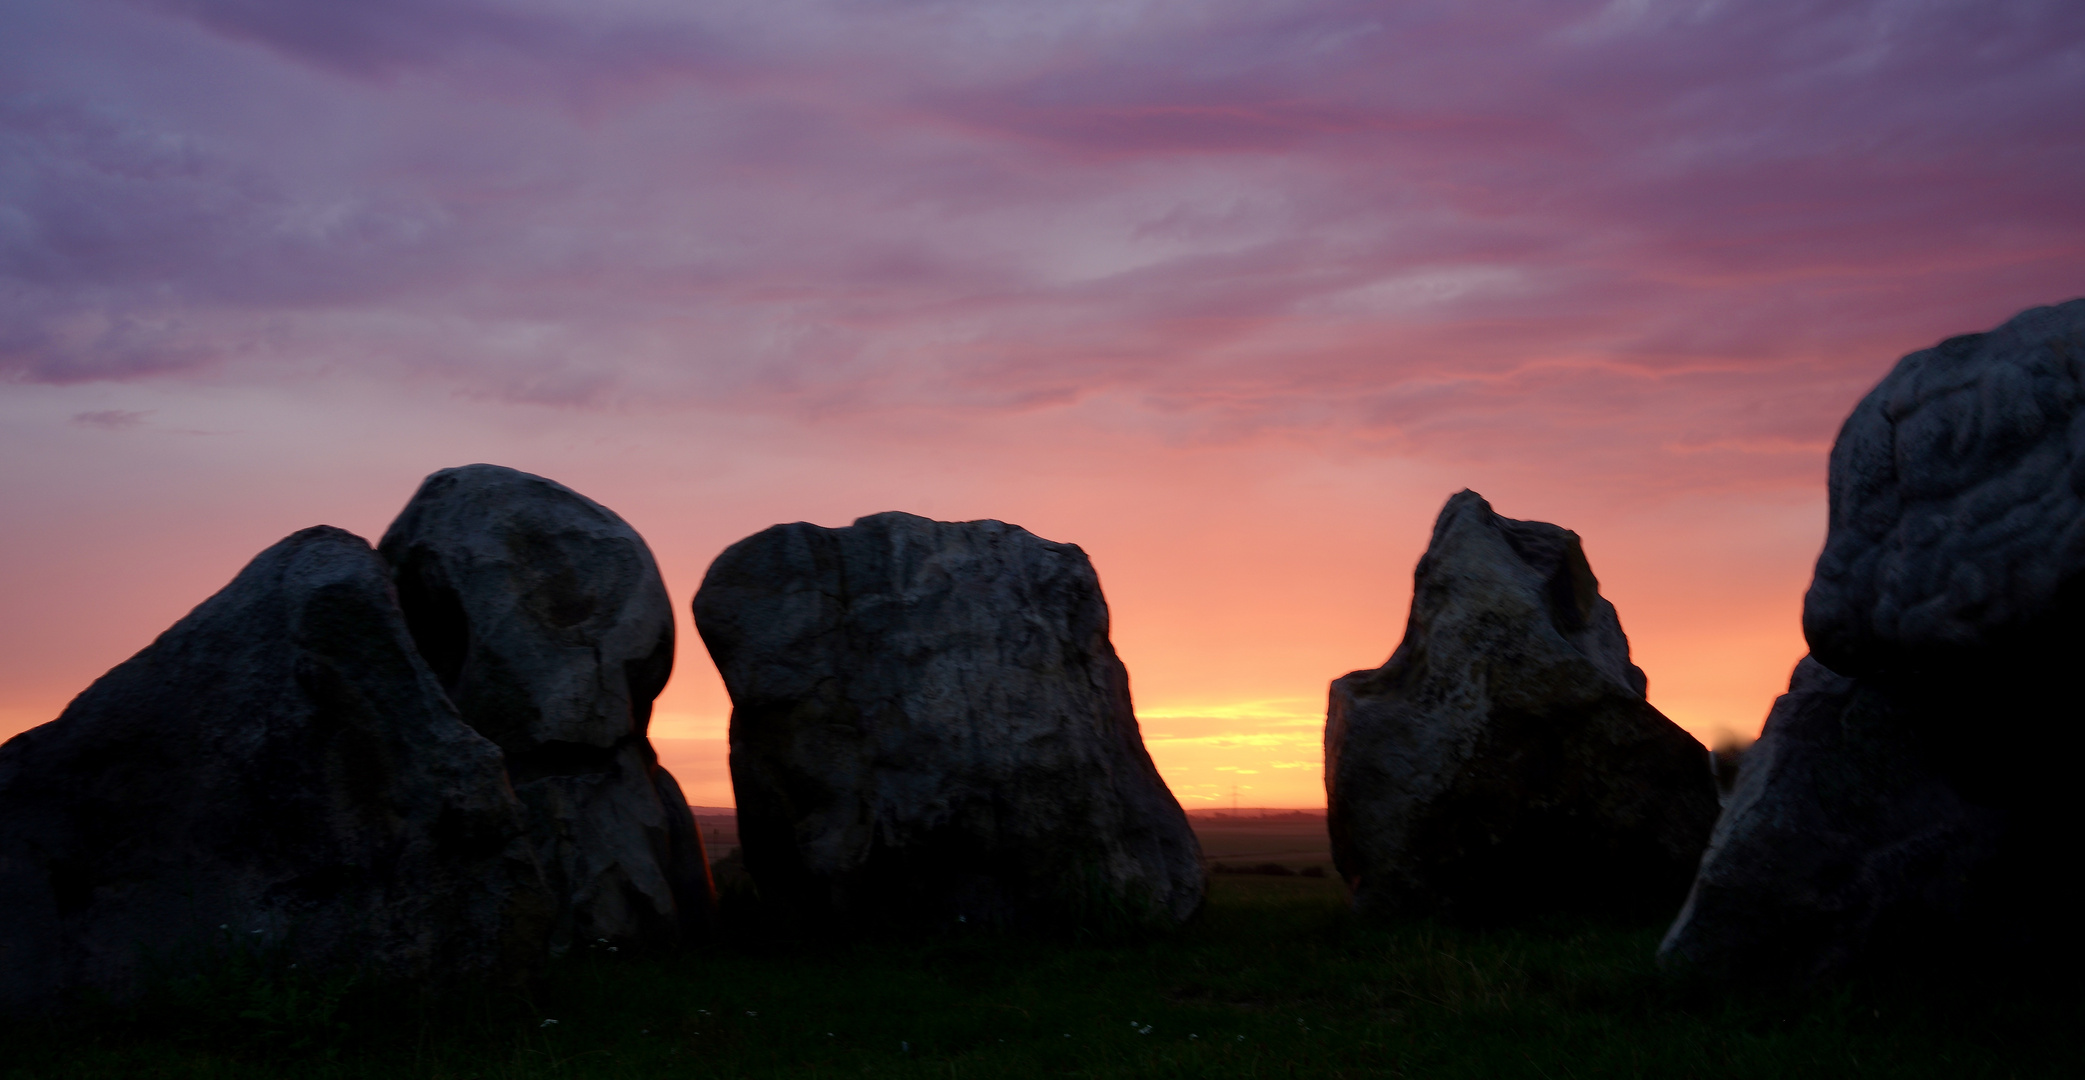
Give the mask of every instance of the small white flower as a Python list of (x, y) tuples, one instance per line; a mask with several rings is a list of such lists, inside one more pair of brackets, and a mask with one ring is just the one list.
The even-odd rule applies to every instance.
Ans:
[(1241, 1035), (1236, 1036), (1236, 1041), (1242, 1042), (1245, 1041), (1245, 1036)]
[(960, 923), (964, 923), (967, 922), (967, 917), (963, 915), (959, 915), (956, 920)]
[(1153, 1029), (1149, 1024), (1140, 1028), (1137, 1032), (1141, 1035), (1149, 1035)]
[(546, 1019), (539, 1025), (539, 1029), (548, 1027), (556, 1024), (559, 1022), (554, 1019)]
[(1189, 1036), (1190, 1040), (1194, 1040), (1198, 1039), (1198, 1035), (1191, 1032)]
[(748, 1010), (744, 1013), (748, 1017), (757, 1017), (757, 1011)]

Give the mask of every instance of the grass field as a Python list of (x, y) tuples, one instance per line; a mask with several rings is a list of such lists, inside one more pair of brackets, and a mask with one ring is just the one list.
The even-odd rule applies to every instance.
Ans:
[(0, 1027), (0, 1071), (9, 1077), (875, 1077), (1004, 1080), (1021, 1077), (2085, 1077), (2085, 1001), (2077, 992), (1914, 981), (1795, 996), (1691, 991), (1659, 977), (1649, 959), (1657, 930), (1566, 925), (1489, 933), (1361, 923), (1346, 911), (1338, 882), (1329, 879), (1218, 876), (1205, 913), (1181, 932), (1140, 944), (1057, 942), (982, 934), (844, 944), (732, 937), (676, 958), (577, 957), (559, 964), (534, 991), (413, 998), (371, 990), (294, 988), (238, 974), (89, 1019)]

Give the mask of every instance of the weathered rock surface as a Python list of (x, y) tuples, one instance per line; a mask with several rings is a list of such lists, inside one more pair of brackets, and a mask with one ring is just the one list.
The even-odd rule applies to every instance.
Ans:
[(886, 512), (834, 530), (801, 523), (773, 527), (728, 548), (710, 568), (694, 603), (695, 620), (732, 696), (731, 759), (745, 863), (766, 901), (784, 903), (805, 919), (869, 925), (987, 922), (1028, 925), (1113, 919), (1178, 921), (1198, 909), (1205, 885), (1196, 839), (1141, 743), (1124, 668), (1108, 640), (1108, 611), (1085, 553), (997, 521), (950, 523)]
[(1718, 812), (1717, 794), (1704, 748), (1649, 705), (1613, 606), (1601, 596), (1576, 534), (1550, 524), (1502, 518), (1475, 492), (1463, 491), (1447, 501), (1417, 571), (1406, 636), (1384, 667), (1350, 674), (1332, 683), (1326, 732), (1328, 816), (1336, 864), (1352, 887), (1357, 909), (1374, 914), (1428, 914), (1479, 922), (1561, 911), (1632, 915), (1678, 908)]
[(1912, 677), (1936, 664), (1945, 670), (2022, 653), (2044, 659), (2053, 640), (2067, 650), (2080, 640), (2078, 612), (2085, 599), (2085, 299), (2028, 310), (1988, 333), (1961, 336), (1907, 356), (1853, 409), (1830, 455), (1830, 529), (1804, 606), (1804, 629), (1816, 659), (1841, 675)]
[(1804, 628), (1812, 649), (1740, 770), (1739, 786), (1686, 910), (1660, 951), (1667, 964), (1715, 974), (1798, 979), (1827, 977), (1858, 967), (1933, 962), (1945, 952), (1981, 963), (2048, 963), (2059, 951), (2078, 952), (2069, 856), (2082, 826), (2076, 764), (2085, 746), (2085, 698), (2074, 670), (2085, 647), (2085, 299), (2023, 312), (1992, 332), (1958, 337), (1906, 357), (1863, 399), (1843, 426), (1831, 456), (1829, 533), (1804, 605)]
[(74, 988), (126, 993), (154, 969), (178, 969), (230, 948), (257, 949), (312, 971), (357, 970), (380, 978), (517, 977), (539, 962), (553, 904), (536, 865), (496, 747), (463, 724), (413, 647), (381, 559), (358, 536), (320, 526), (296, 533), (257, 556), (228, 586), (77, 697), (60, 717), (0, 746), (0, 1008), (19, 1010), (53, 1006)]
[(1788, 693), (1777, 699), (1760, 739), (1746, 753), (1735, 792), (1718, 823), (1687, 902), (1659, 949), (1661, 962), (1722, 978), (1811, 980), (1841, 974), (1874, 952), (1928, 952), (1934, 928), (1962, 921), (1992, 884), (2006, 816), (1995, 809), (1968, 803), (1928, 763), (1904, 723), (1903, 708), (1874, 686), (1840, 676), (1807, 656), (1795, 670)]
[(674, 639), (670, 599), (643, 538), (611, 511), (550, 480), (503, 467), (479, 464), (441, 471), (429, 476), (378, 545), (391, 565), (411, 635), (467, 723), (502, 749), (515, 791), (523, 802), (546, 880), (561, 900), (553, 948), (594, 941), (669, 945), (702, 928), (712, 904), (707, 864), (691, 813), (674, 779), (659, 765), (646, 735), (653, 700), (671, 673)]

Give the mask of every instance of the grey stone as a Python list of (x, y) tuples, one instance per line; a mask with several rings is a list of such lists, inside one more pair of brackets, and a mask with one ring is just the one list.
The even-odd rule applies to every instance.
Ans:
[(1912, 954), (1932, 958), (1935, 930), (1965, 923), (1998, 870), (2005, 814), (1968, 802), (1930, 766), (1904, 721), (1903, 707), (1870, 683), (1840, 676), (1807, 656), (1774, 706), (1759, 740), (1746, 752), (1735, 790), (1716, 827), (1687, 902), (1659, 948), (1661, 964), (1721, 979), (1814, 981), (1842, 975), (1876, 955)]
[(712, 906), (707, 864), (690, 811), (673, 778), (659, 765), (646, 734), (653, 700), (671, 674), (674, 640), (671, 604), (651, 554), (641, 537), (613, 512), (549, 479), (480, 463), (429, 475), (385, 535), (378, 549), (390, 564), (412, 636), (466, 723), (501, 747), (548, 882), (561, 901), (552, 950), (582, 943), (670, 945), (700, 931)]
[(1672, 911), (1680, 904), (1718, 811), (1718, 799), (1705, 748), (1650, 706), (1613, 606), (1601, 596), (1576, 534), (1553, 525), (1502, 518), (1475, 492), (1463, 491), (1446, 502), (1416, 573), (1405, 639), (1382, 668), (1351, 673), (1332, 684), (1325, 737), (1328, 817), (1336, 864), (1349, 883), (1359, 911), (1387, 915), (1432, 915), (1479, 923), (1564, 911), (1629, 916)]
[(2085, 748), (2085, 700), (2074, 674), (2085, 631), (2085, 299), (2025, 311), (1990, 333), (1961, 336), (1907, 356), (1852, 410), (1831, 452), (1829, 533), (1805, 602), (1803, 625), (1812, 650), (1741, 768), (1738, 788), (1683, 915), (1660, 952), (1670, 966), (1728, 977), (1821, 979), (1859, 968), (1934, 962), (1944, 953), (1980, 965), (2039, 965), (2084, 946), (2061, 899), (2072, 895), (2069, 853), (2081, 827), (2075, 765)]
[(517, 978), (540, 961), (553, 903), (534, 861), (497, 747), (464, 725), (413, 647), (381, 559), (358, 536), (320, 526), (297, 533), (261, 553), (227, 586), (76, 698), (59, 717), (0, 746), (0, 1006), (12, 1012), (52, 1007), (75, 989), (126, 995), (153, 973), (170, 974), (232, 949), (250, 950), (314, 973), (353, 971), (383, 979)]
[(1831, 450), (1829, 533), (1804, 605), (1804, 629), (1815, 659), (1842, 675), (1917, 677), (1921, 669), (1947, 668), (2021, 652), (2043, 653), (2052, 636), (2076, 644), (2075, 613), (2085, 586), (2085, 359), (2085, 298), (2026, 310), (1990, 333), (1960, 336), (1907, 356), (1852, 410)]
[(1108, 639), (1108, 611), (1085, 553), (997, 521), (943, 522), (886, 512), (834, 530), (802, 523), (776, 526), (731, 546), (712, 564), (694, 601), (695, 620), (732, 696), (731, 759), (744, 863), (765, 899), (814, 924), (869, 925), (980, 923), (1036, 925), (1109, 921), (1177, 923), (1198, 909), (1205, 883), (1194, 833), (1142, 747), (1124, 668)]

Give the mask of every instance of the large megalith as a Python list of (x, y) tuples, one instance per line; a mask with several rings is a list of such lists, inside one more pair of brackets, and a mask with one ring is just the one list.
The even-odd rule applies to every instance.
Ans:
[(1831, 451), (1829, 529), (1804, 606), (1803, 624), (1812, 652), (1771, 714), (1760, 746), (1749, 754), (1687, 908), (1660, 949), (1666, 964), (1714, 975), (1816, 980), (1861, 968), (1958, 960), (2032, 963), (2081, 946), (2068, 902), (2080, 815), (2076, 766), (2085, 742), (2085, 697), (2074, 669), (2085, 644), (2085, 299), (2025, 311), (1989, 333), (1960, 336), (1906, 356), (1852, 411)]
[(1325, 737), (1328, 816), (1336, 863), (1362, 912), (1486, 922), (1559, 911), (1633, 917), (1677, 909), (1717, 815), (1719, 803), (1705, 748), (1650, 705), (1613, 605), (1602, 597), (1576, 534), (1552, 524), (1502, 518), (1475, 492), (1463, 491), (1447, 501), (1417, 570), (1405, 638), (1382, 668), (1348, 674), (1332, 684)]
[(2085, 313), (2085, 299), (2025, 311), (1991, 332), (1959, 336), (1905, 357), (1850, 413), (1833, 447), (1829, 465), (1829, 532), (1804, 604), (1803, 626), (1816, 660), (1842, 675), (1914, 678), (1934, 665), (1953, 671), (1966, 660), (2001, 663), (2070, 648), (2085, 631), (2076, 618), (2085, 588)]
[(253, 951), (312, 973), (353, 972), (376, 978), (518, 977), (539, 963), (553, 905), (536, 865), (497, 747), (462, 722), (414, 648), (381, 559), (359, 537), (328, 526), (296, 533), (258, 555), (230, 584), (78, 696), (58, 718), (0, 745), (0, 1006), (10, 1011), (51, 1007), (78, 989), (126, 995), (152, 974), (172, 974), (232, 950)]
[(1806, 656), (1772, 710), (1759, 740), (1746, 752), (1735, 789), (1717, 825), (1688, 899), (1659, 949), (1664, 963), (1717, 977), (1815, 979), (1843, 972), (1877, 949), (1923, 951), (1922, 933), (1967, 915), (1980, 884), (1990, 876), (2004, 820), (2000, 811), (1968, 802), (1930, 766), (1905, 728), (1903, 707), (1874, 685), (1843, 677)]
[(2073, 762), (2085, 743), (2085, 700), (2071, 671), (2085, 647), (2085, 298), (2021, 313), (1991, 332), (1957, 337), (1907, 356), (1854, 408), (1834, 444), (1830, 462), (1828, 534), (1804, 605), (1803, 626), (1815, 659), (1840, 674), (1862, 678), (1899, 697), (1920, 702), (1901, 722), (1940, 747), (1934, 759), (1969, 796), (2002, 805), (2075, 789)]
[(802, 523), (775, 526), (729, 547), (711, 566), (694, 601), (695, 620), (733, 699), (730, 758), (745, 862), (763, 897), (814, 923), (853, 925), (1172, 923), (1188, 917), (1201, 903), (1205, 881), (1194, 834), (1142, 745), (1124, 668), (1108, 640), (1109, 612), (1086, 554), (998, 521), (944, 522), (885, 512), (836, 529)]
[(674, 643), (671, 601), (643, 538), (612, 511), (552, 481), (500, 466), (481, 464), (443, 470), (428, 477), (386, 533), (378, 549), (390, 564), (411, 634), (465, 722), (501, 748), (547, 880), (560, 901), (553, 950), (562, 951), (575, 942), (670, 945), (701, 929), (711, 907), (710, 885), (700, 837), (677, 783), (658, 763), (647, 736), (652, 703), (671, 672)]

